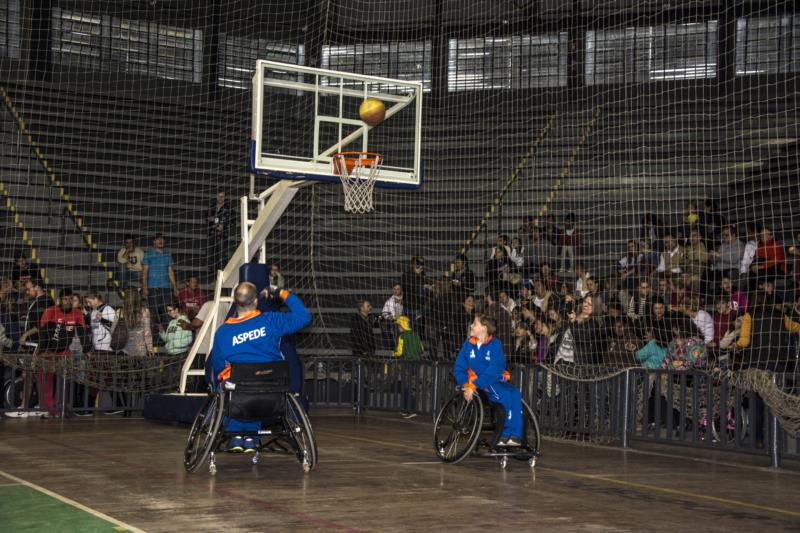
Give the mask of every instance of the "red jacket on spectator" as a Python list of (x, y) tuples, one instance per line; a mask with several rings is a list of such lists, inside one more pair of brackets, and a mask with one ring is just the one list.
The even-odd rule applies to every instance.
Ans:
[(80, 326), (85, 326), (85, 320), (83, 315), (78, 309), (72, 309), (66, 313), (57, 305), (53, 305), (45, 310), (40, 319), (39, 327), (43, 334), (43, 339), (44, 351), (50, 354), (68, 356), (72, 354), (69, 348), (72, 338), (76, 332), (76, 328)]
[(761, 270), (776, 267), (782, 272), (786, 273), (786, 260), (782, 244), (774, 239), (762, 244), (759, 244), (756, 253), (756, 261), (754, 264), (758, 270)]
[(182, 310), (190, 320), (194, 318), (202, 306), (207, 300), (205, 295), (201, 288), (192, 289), (188, 287), (185, 287), (179, 291), (178, 296), (179, 304)]

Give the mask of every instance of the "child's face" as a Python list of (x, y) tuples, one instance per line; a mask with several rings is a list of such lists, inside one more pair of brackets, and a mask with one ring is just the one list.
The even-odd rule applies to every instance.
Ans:
[(472, 323), (470, 327), (470, 336), (478, 338), (485, 338), (488, 332), (486, 326), (482, 324), (478, 318), (475, 318)]

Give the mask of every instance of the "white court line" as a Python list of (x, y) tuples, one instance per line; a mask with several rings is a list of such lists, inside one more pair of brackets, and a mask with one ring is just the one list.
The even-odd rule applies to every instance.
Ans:
[(0, 470), (0, 475), (19, 484), (24, 485), (56, 499), (115, 525), (125, 529), (122, 531), (129, 531), (133, 533), (146, 533), (145, 531), (130, 525), (86, 506), (47, 489)]
[(443, 464), (442, 461), (419, 461), (417, 462), (403, 462), (399, 464), (404, 465), (423, 465), (432, 464), (439, 465)]

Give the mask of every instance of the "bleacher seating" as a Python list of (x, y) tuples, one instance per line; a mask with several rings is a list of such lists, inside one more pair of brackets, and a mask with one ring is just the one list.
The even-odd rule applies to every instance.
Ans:
[[(595, 273), (607, 273), (628, 239), (636, 235), (643, 212), (652, 212), (674, 223), (688, 198), (724, 198), (734, 190), (733, 200), (722, 202), (723, 211), (731, 211), (742, 197), (749, 202), (758, 195), (750, 178), (774, 167), (775, 157), (786, 154), (796, 141), (794, 110), (777, 115), (769, 109), (721, 102), (654, 110), (643, 103), (606, 106), (550, 203), (545, 201), (593, 115), (595, 108), (562, 109), (551, 130), (467, 255), (480, 279), (486, 252), (498, 232), (514, 234), (523, 215), (537, 215), (543, 206), (558, 217), (573, 211), (587, 243), (581, 257)], [(456, 127), (445, 107), (430, 110), (424, 118), (425, 187), (420, 191), (376, 191), (377, 213), (360, 218), (343, 213), (339, 188), (329, 185), (301, 190), (269, 239), (268, 255), (279, 260), (287, 279), (317, 311), (314, 325), (300, 343), (306, 353), (348, 353), (348, 324), (358, 298), (366, 297), (380, 307), (411, 255), (426, 255), (429, 275), (438, 276), (454, 258), (547, 121), (555, 108), (518, 100), (476, 108), (470, 115), (460, 115)], [(170, 103), (64, 91), (47, 85), (19, 84), (7, 87), (15, 105), (97, 241), (99, 250), (111, 264), (125, 234), (133, 234), (141, 246), (149, 246), (152, 233), (162, 231), (182, 273), (205, 271), (206, 211), (215, 188), (223, 186), (234, 200), (249, 190), (244, 155), (249, 134), (249, 108), (246, 98), (233, 99), (237, 105)], [(1, 161), (3, 175), (56, 286), (105, 287), (105, 280), (73, 223), (64, 214), (65, 202), (54, 194), (48, 179), (8, 117), (3, 118)], [(790, 198), (798, 198), (796, 182), (779, 173), (773, 184), (783, 183), (781, 202), (758, 200), (752, 207), (778, 221)], [(12, 248), (19, 237), (5, 231), (3, 244)], [(738, 220), (755, 215), (751, 209), (736, 214)]]

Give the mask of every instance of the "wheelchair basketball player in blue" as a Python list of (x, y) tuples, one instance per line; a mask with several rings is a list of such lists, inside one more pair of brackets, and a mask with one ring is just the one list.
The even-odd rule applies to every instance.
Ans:
[(499, 339), (492, 337), (496, 330), (496, 323), (494, 319), (484, 314), (477, 314), (470, 327), (470, 337), (463, 345), (458, 354), (453, 371), (457, 383), (461, 385), (465, 401), (470, 402), (478, 390), (484, 391), (491, 403), (499, 404), (503, 407), (504, 417), (500, 438), (496, 445), (500, 447), (519, 447), (522, 443), (523, 427), (521, 392), (510, 383), (510, 376), (506, 369), (506, 361), (502, 344)]

